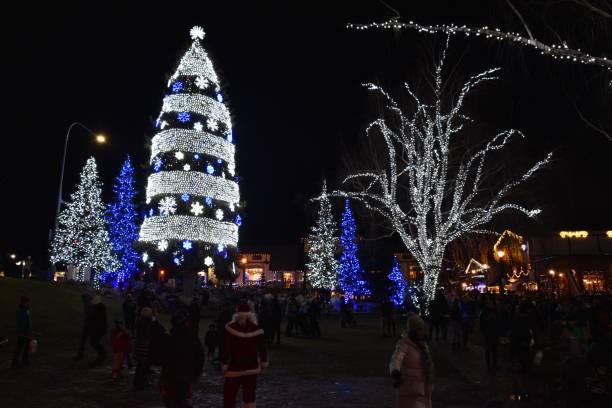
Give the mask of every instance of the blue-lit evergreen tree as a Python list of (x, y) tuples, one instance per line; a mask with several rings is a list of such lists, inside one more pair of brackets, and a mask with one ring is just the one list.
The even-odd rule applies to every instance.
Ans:
[(345, 209), (342, 216), (340, 242), (342, 253), (338, 270), (338, 280), (341, 288), (344, 293), (347, 300), (352, 297), (356, 296), (369, 295), (370, 293), (363, 278), (363, 270), (357, 256), (356, 229), (356, 224), (350, 206), (348, 197), (345, 203)]
[(403, 275), (400, 269), (400, 266), (397, 257), (394, 257), (392, 269), (387, 278), (391, 281), (390, 292), (390, 299), (396, 307), (401, 307), (405, 300), (407, 293), (407, 285)]
[(113, 251), (119, 263), (117, 269), (107, 274), (106, 279), (111, 281), (115, 287), (130, 279), (137, 272), (138, 266), (139, 256), (134, 248), (134, 244), (138, 238), (138, 227), (136, 223), (137, 214), (135, 207), (134, 200), (136, 193), (135, 189), (134, 170), (133, 166), (128, 155), (123, 165), (119, 175), (113, 188), (114, 196), (114, 202), (108, 205), (108, 211), (107, 220), (109, 228), (109, 236)]

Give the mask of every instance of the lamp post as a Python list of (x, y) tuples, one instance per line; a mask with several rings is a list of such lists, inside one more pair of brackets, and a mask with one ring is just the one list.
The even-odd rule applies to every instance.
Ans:
[(100, 144), (106, 143), (106, 137), (101, 134), (97, 134), (89, 128), (80, 122), (74, 122), (69, 125), (66, 134), (65, 141), (62, 164), (60, 178), (57, 203), (55, 220), (53, 234), (57, 233), (58, 224), (58, 220), (61, 208), (62, 198), (63, 180), (66, 160), (67, 150), (70, 135), (72, 130), (75, 126), (79, 126), (87, 131), (95, 137), (95, 141)]

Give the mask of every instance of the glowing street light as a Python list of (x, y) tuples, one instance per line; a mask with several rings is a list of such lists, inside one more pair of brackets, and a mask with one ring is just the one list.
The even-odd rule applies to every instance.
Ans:
[(552, 269), (550, 269), (549, 272), (550, 275), (554, 277), (555, 275), (555, 271)]
[(98, 134), (95, 139), (97, 143), (103, 144), (107, 142), (107, 140), (106, 136), (102, 134)]
[(12, 259), (16, 259), (16, 254), (10, 254), (10, 258)]

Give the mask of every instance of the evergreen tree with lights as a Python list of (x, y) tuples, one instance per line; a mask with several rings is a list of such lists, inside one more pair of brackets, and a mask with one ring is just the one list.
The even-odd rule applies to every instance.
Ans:
[(238, 209), (240, 196), (236, 172), (235, 151), (230, 113), (224, 102), (219, 80), (208, 55), (200, 43), (204, 36), (203, 28), (196, 26), (190, 30), (191, 46), (181, 59), (175, 72), (169, 79), (160, 114), (156, 122), (157, 132), (151, 142), (150, 170), (146, 190), (146, 217), (141, 226), (139, 241), (149, 247), (142, 255), (144, 261), (158, 270), (164, 268), (172, 274), (183, 275), (186, 292), (192, 291), (196, 273), (203, 270), (214, 270), (218, 278), (228, 281), (234, 277), (234, 260), (238, 238), (238, 229), (242, 222)]
[(342, 252), (338, 269), (338, 276), (340, 288), (344, 293), (347, 300), (353, 297), (367, 295), (371, 294), (366, 283), (363, 279), (363, 270), (357, 255), (358, 249), (356, 239), (356, 224), (350, 206), (348, 197), (345, 202), (345, 208), (342, 215), (341, 228), (340, 244)]
[(85, 272), (94, 270), (94, 287), (98, 288), (100, 272), (104, 270), (113, 270), (116, 266), (116, 261), (112, 254), (104, 216), (105, 208), (101, 198), (101, 183), (98, 177), (97, 166), (94, 158), (90, 156), (80, 175), (80, 181), (75, 192), (71, 196), (71, 200), (60, 213), (58, 221), (58, 228), (52, 241), (51, 254), (51, 263), (63, 262), (74, 266), (76, 271), (75, 280), (85, 283), (89, 278)]
[(134, 245), (138, 238), (138, 227), (136, 221), (137, 216), (134, 201), (136, 193), (135, 189), (134, 170), (129, 155), (123, 164), (113, 189), (115, 197), (113, 202), (108, 207), (107, 219), (109, 228), (109, 236), (113, 251), (119, 263), (118, 268), (107, 274), (114, 286), (119, 286), (123, 283), (130, 280), (133, 275), (137, 272), (138, 266), (139, 256), (134, 247)]
[(324, 181), (322, 193), (319, 198), (319, 206), (318, 217), (316, 223), (313, 227), (310, 237), (307, 255), (307, 268), (309, 272), (308, 279), (311, 285), (315, 288), (330, 290), (335, 289), (338, 283), (337, 276), (338, 263), (335, 257), (336, 236), (336, 226), (333, 218), (331, 206), (327, 192), (326, 184)]
[(397, 257), (394, 256), (393, 265), (392, 269), (387, 278), (391, 281), (390, 292), (390, 299), (393, 304), (397, 307), (401, 307), (404, 303), (407, 293), (407, 285), (404, 277), (400, 269), (400, 266)]

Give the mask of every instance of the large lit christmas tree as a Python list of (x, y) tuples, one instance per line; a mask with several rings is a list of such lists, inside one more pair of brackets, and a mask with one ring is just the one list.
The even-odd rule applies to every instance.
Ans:
[(404, 277), (400, 269), (400, 266), (397, 257), (394, 257), (392, 269), (387, 278), (391, 281), (390, 292), (390, 299), (396, 307), (401, 307), (406, 299), (407, 293), (407, 285)]
[(363, 270), (357, 255), (358, 249), (356, 239), (356, 224), (350, 206), (348, 197), (345, 202), (345, 208), (342, 217), (340, 242), (342, 253), (338, 270), (339, 284), (347, 299), (355, 296), (370, 295), (366, 282), (363, 279)]
[(307, 268), (309, 272), (308, 279), (311, 284), (314, 288), (318, 288), (332, 290), (336, 287), (338, 282), (337, 277), (338, 262), (335, 258), (336, 236), (336, 227), (333, 217), (325, 181), (322, 192), (319, 198), (319, 210), (317, 220), (310, 236), (307, 257), (308, 257)]
[(231, 279), (234, 273), (233, 261), (238, 239), (238, 229), (242, 222), (237, 210), (239, 202), (239, 190), (230, 113), (224, 102), (219, 81), (210, 59), (200, 42), (204, 37), (203, 28), (195, 26), (191, 30), (192, 45), (181, 59), (176, 70), (169, 80), (161, 111), (156, 123), (158, 131), (152, 140), (150, 162), (151, 170), (146, 189), (147, 216), (140, 229), (140, 241), (152, 247), (142, 255), (145, 262), (155, 262), (156, 268), (166, 268), (171, 272), (184, 275), (185, 282), (191, 281), (196, 272), (213, 267), (218, 278)]
[(107, 280), (110, 280), (114, 286), (119, 286), (124, 282), (128, 281), (138, 271), (138, 266), (139, 256), (134, 247), (134, 245), (138, 238), (138, 227), (136, 223), (136, 211), (134, 201), (136, 193), (135, 188), (134, 169), (129, 157), (128, 157), (123, 164), (113, 189), (114, 195), (114, 202), (108, 205), (108, 213), (107, 218), (109, 229), (109, 236), (113, 251), (119, 263), (118, 268), (107, 274)]
[(101, 199), (101, 183), (98, 177), (96, 162), (92, 156), (87, 161), (80, 175), (80, 181), (75, 192), (71, 196), (71, 200), (61, 212), (58, 221), (58, 228), (52, 241), (51, 256), (51, 263), (61, 262), (72, 265), (76, 271), (75, 280), (84, 282), (89, 280), (88, 272), (94, 271), (93, 279), (95, 288), (99, 287), (99, 277), (102, 270), (113, 270), (116, 266), (116, 262), (112, 254), (104, 215), (105, 209)]

